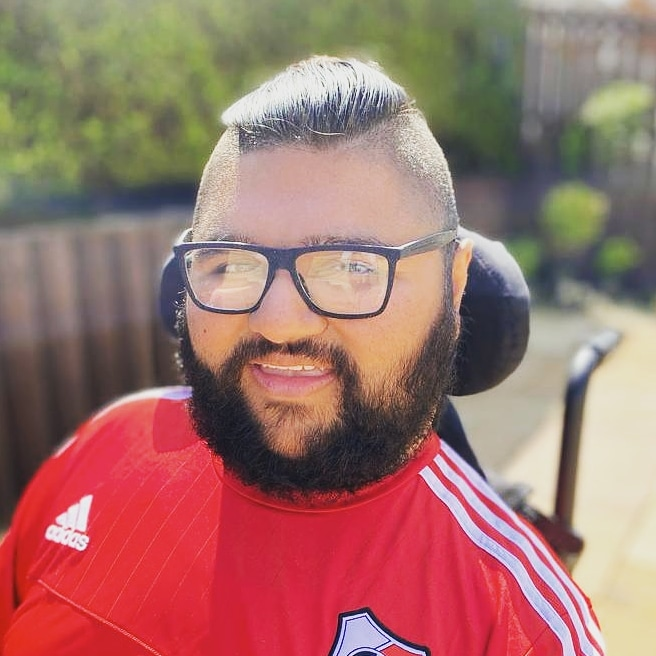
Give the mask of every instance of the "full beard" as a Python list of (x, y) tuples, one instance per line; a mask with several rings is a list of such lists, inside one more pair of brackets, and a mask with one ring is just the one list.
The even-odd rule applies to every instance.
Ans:
[[(270, 495), (284, 497), (322, 493), (352, 492), (382, 479), (402, 467), (418, 450), (430, 432), (431, 424), (443, 408), (446, 395), (452, 383), (457, 331), (456, 311), (444, 311), (431, 327), (425, 340), (416, 353), (398, 366), (395, 371), (375, 385), (365, 386), (355, 364), (343, 349), (311, 339), (279, 345), (258, 336), (240, 343), (219, 369), (214, 371), (199, 360), (194, 351), (183, 314), (179, 318), (178, 326), (180, 337), (179, 358), (187, 384), (191, 385), (190, 412), (195, 431), (222, 460), (225, 467), (246, 484), (255, 486)], [(290, 457), (271, 449), (270, 431), (283, 430), (284, 423), (294, 419), (296, 413), (304, 413), (304, 407), (291, 404), (276, 404), (274, 413), (281, 421), (265, 424), (256, 416), (242, 390), (241, 379), (245, 367), (251, 360), (275, 353), (307, 356), (330, 364), (340, 385), (336, 415), (329, 425), (317, 427), (305, 436), (302, 454)]]

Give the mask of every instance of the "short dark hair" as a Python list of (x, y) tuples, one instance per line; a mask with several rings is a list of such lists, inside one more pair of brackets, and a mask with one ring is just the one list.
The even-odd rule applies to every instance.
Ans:
[(403, 87), (392, 81), (377, 65), (353, 59), (341, 59), (325, 56), (316, 56), (292, 65), (238, 101), (223, 113), (222, 120), (227, 127), (234, 127), (238, 129), (240, 152), (247, 152), (254, 149), (282, 145), (303, 145), (315, 148), (334, 145), (336, 141), (353, 139), (368, 133), (380, 124), (406, 112), (417, 112), (411, 99)]
[(222, 177), (228, 159), (254, 150), (287, 147), (322, 149), (351, 146), (381, 153), (391, 158), (430, 202), (434, 216), (430, 219), (442, 226), (454, 227), (459, 223), (450, 171), (443, 153), (424, 117), (404, 88), (389, 78), (376, 63), (325, 56), (316, 56), (292, 65), (239, 100), (222, 115), (226, 130), (205, 168), (199, 190), (194, 222), (200, 221), (208, 208), (216, 207), (221, 193)]

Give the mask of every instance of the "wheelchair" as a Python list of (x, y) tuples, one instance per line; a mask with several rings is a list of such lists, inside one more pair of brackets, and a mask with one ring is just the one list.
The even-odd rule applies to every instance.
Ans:
[[(569, 375), (566, 386), (558, 471), (553, 513), (547, 514), (529, 503), (530, 486), (523, 483), (507, 482), (486, 472), (480, 464), (471, 446), (457, 411), (450, 397), (475, 395), (495, 387), (513, 373), (524, 358), (529, 340), (531, 298), (529, 288), (518, 264), (501, 242), (491, 240), (473, 231), (460, 227), (458, 236), (472, 239), (474, 246), (468, 280), (460, 310), (461, 326), (455, 365), (455, 381), (443, 412), (434, 422), (434, 427), (440, 438), (450, 445), (479, 475), (486, 479), (507, 504), (536, 529), (571, 572), (584, 548), (584, 541), (573, 525), (573, 514), (584, 405), (588, 383), (591, 376), (604, 359), (619, 343), (622, 335), (612, 330), (602, 331), (580, 347), (571, 360)], [(165, 329), (172, 337), (176, 337), (176, 313), (184, 294), (184, 284), (177, 263), (171, 253), (162, 269), (159, 292), (159, 315)]]

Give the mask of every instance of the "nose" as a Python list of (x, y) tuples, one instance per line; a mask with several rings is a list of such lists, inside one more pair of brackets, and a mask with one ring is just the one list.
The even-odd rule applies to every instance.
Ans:
[(327, 318), (311, 310), (301, 296), (296, 288), (289, 272), (281, 268), (276, 273), (273, 281), (259, 307), (249, 315), (249, 326), (252, 331), (259, 334), (273, 343), (283, 343), (297, 341), (301, 339), (316, 336), (324, 332), (328, 324)]

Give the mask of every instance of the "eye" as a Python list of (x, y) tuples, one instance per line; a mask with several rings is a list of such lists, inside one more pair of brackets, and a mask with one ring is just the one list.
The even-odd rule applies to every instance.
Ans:
[(361, 276), (368, 275), (376, 272), (378, 268), (376, 258), (377, 256), (373, 254), (347, 251), (327, 251), (314, 253), (311, 258), (306, 259), (309, 265), (308, 270), (309, 275), (316, 277), (324, 277), (328, 278), (336, 276), (350, 275)]
[(260, 264), (251, 260), (249, 261), (228, 261), (220, 263), (216, 266), (215, 273), (220, 274), (240, 274), (249, 273), (262, 267)]
[(371, 263), (359, 260), (350, 260), (345, 264), (344, 268), (348, 273), (359, 274), (370, 274), (375, 272), (375, 268)]
[(260, 273), (264, 266), (266, 270), (266, 261), (248, 252), (236, 250), (224, 250), (206, 249), (208, 250), (194, 252), (187, 261), (195, 276), (212, 277), (237, 276), (246, 276), (256, 273)]

